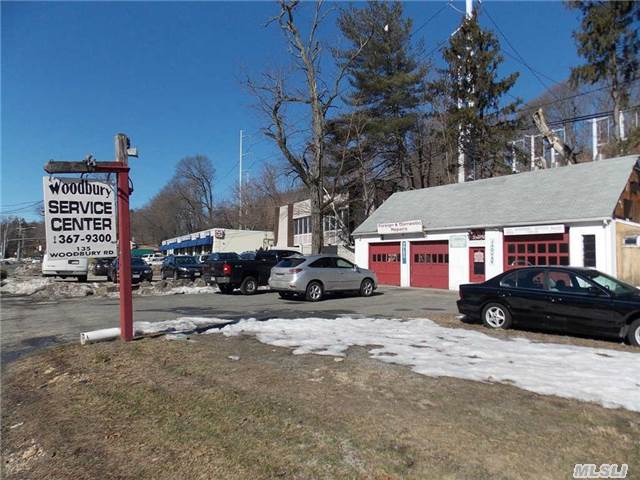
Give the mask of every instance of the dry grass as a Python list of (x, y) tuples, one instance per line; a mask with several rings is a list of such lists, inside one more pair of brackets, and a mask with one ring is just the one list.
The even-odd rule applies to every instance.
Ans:
[(82, 347), (76, 345), (53, 349), (11, 364), (3, 376), (2, 449), (5, 478), (108, 479), (263, 479), (360, 478), (383, 479), (408, 478), (468, 479), (571, 478), (574, 463), (629, 463), (630, 479), (640, 472), (640, 414), (619, 410), (610, 410), (591, 404), (534, 394), (510, 386), (419, 376), (405, 368), (371, 360), (363, 349), (352, 349), (343, 361), (316, 355), (294, 356), (288, 350), (261, 344), (250, 337), (197, 336), (191, 341), (167, 341), (161, 338), (143, 340), (127, 345), (118, 342)]

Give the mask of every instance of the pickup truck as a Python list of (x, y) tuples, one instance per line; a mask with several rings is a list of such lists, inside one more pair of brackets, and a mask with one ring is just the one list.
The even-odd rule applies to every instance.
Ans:
[(255, 294), (259, 286), (267, 285), (271, 270), (281, 259), (300, 253), (292, 250), (273, 250), (257, 251), (254, 260), (244, 260), (239, 258), (220, 260), (207, 260), (203, 266), (203, 277), (208, 284), (216, 284), (222, 293), (230, 293), (237, 288), (245, 295)]

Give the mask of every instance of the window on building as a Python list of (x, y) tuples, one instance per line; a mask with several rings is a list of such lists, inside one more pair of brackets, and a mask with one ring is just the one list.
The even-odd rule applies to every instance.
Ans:
[(299, 235), (304, 234), (311, 233), (311, 216), (306, 216), (308, 217), (303, 217), (294, 219), (293, 224), (294, 222), (294, 235)]
[(338, 229), (337, 225), (338, 223), (335, 217), (331, 215), (328, 215), (323, 217), (323, 228), (324, 232), (334, 231)]
[(595, 235), (583, 235), (583, 266), (588, 267), (596, 267), (596, 248)]

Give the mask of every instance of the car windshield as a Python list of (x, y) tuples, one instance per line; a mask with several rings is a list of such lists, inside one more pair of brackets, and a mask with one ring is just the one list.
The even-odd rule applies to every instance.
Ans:
[(632, 286), (614, 278), (597, 271), (585, 272), (585, 275), (592, 281), (598, 285), (617, 295), (622, 295), (638, 293), (638, 289)]
[(184, 265), (195, 264), (196, 262), (194, 257), (190, 256), (184, 256), (182, 257), (176, 257), (176, 264), (179, 265)]
[(276, 266), (276, 267), (281, 268), (290, 268), (295, 267), (303, 263), (306, 260), (303, 258), (298, 258), (295, 257), (291, 258), (287, 258), (280, 261)]
[(132, 258), (132, 265), (137, 266), (146, 266), (146, 264), (142, 258), (141, 258), (135, 257), (137, 258)]

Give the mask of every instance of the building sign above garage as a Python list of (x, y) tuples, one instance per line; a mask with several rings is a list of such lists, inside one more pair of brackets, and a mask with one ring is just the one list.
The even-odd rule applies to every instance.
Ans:
[(408, 221), (399, 222), (383, 223), (377, 223), (377, 234), (389, 234), (412, 233), (419, 233), (423, 231), (423, 226), (421, 220), (412, 220)]
[(563, 233), (565, 232), (565, 226), (562, 224), (556, 224), (552, 225), (541, 225), (518, 227), (514, 227), (504, 228), (504, 236), (527, 235), (552, 234)]

